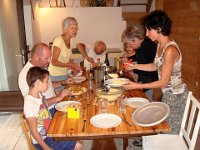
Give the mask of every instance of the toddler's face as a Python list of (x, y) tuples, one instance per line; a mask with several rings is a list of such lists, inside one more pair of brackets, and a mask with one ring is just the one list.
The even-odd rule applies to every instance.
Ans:
[(139, 39), (138, 38), (134, 38), (133, 40), (128, 42), (128, 46), (132, 47), (132, 49), (138, 49), (139, 48), (141, 43)]
[(131, 45), (127, 43), (125, 45), (125, 51), (128, 53), (132, 51), (136, 51), (131, 47)]

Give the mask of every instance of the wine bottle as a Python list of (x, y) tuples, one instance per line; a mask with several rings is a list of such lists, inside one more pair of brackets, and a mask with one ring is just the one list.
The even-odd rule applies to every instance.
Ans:
[(107, 65), (105, 66), (110, 66), (109, 60), (108, 57), (108, 53), (106, 53), (106, 57), (104, 63), (105, 64)]

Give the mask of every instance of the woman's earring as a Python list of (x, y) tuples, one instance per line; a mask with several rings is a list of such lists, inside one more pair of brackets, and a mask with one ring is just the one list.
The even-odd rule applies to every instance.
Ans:
[(159, 27), (157, 30), (158, 35), (160, 32), (161, 34), (161, 29)]

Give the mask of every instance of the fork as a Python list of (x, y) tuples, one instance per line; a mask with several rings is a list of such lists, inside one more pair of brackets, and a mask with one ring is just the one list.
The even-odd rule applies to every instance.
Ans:
[(66, 113), (59, 114), (56, 116), (60, 116), (67, 115), (67, 111)]
[(133, 125), (126, 120), (127, 119), (122, 118), (122, 122), (123, 121), (130, 126), (131, 126)]
[(85, 131), (86, 119), (83, 120), (84, 123), (82, 128), (82, 132), (86, 132)]

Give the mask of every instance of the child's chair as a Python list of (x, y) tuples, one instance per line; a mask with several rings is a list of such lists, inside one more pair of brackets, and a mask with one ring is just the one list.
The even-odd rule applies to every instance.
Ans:
[(150, 136), (143, 136), (143, 149), (146, 150), (194, 150), (195, 144), (197, 139), (200, 123), (200, 104), (198, 100), (193, 96), (191, 92), (189, 92), (185, 109), (182, 122), (181, 129), (179, 135), (163, 134), (156, 135)]
[(29, 128), (25, 117), (23, 112), (21, 116), (22, 116), (22, 125), (23, 131), (26, 137), (28, 145), (30, 150), (35, 150), (37, 149), (33, 146), (32, 141), (30, 134)]

